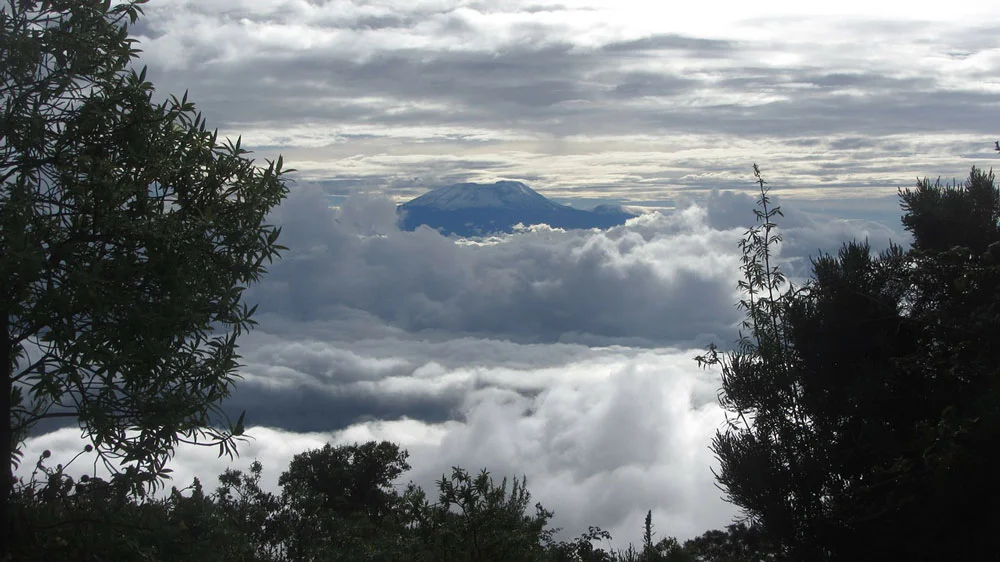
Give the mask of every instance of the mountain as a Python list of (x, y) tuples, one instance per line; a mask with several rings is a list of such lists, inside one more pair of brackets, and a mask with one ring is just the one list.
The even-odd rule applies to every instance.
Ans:
[(558, 204), (546, 198), (523, 183), (514, 181), (500, 181), (492, 184), (462, 183), (436, 189), (399, 206), (397, 210), (400, 216), (401, 227), (406, 230), (413, 230), (421, 225), (427, 225), (447, 235), (478, 236), (513, 231), (513, 226), (519, 223), (526, 225), (545, 224), (557, 228), (569, 229), (590, 228), (607, 228), (623, 224), (635, 215), (616, 206), (602, 205), (589, 212)]

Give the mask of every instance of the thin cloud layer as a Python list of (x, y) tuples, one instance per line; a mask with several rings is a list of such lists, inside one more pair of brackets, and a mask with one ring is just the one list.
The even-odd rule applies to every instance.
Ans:
[(240, 135), (265, 158), (283, 152), (304, 179), (326, 183), (331, 193), (343, 195), (361, 189), (383, 189), (396, 198), (407, 198), (443, 184), (505, 177), (529, 180), (546, 195), (564, 197), (609, 197), (628, 201), (661, 200), (682, 191), (743, 187), (748, 162), (768, 163), (792, 196), (843, 197), (847, 188), (865, 187), (881, 197), (923, 175), (962, 177), (970, 164), (989, 162), (1000, 55), (985, 4), (949, 5), (947, 12), (903, 6), (879, 12), (871, 5), (849, 4), (814, 9), (784, 4), (652, 8), (648, 3), (416, 2), (284, 1), (223, 3), (165, 0), (147, 6), (147, 15), (137, 30), (154, 83), (163, 91), (191, 90), (193, 100), (225, 134)]

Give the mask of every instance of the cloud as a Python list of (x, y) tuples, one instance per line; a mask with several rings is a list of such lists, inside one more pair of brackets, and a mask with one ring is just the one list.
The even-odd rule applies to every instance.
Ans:
[(631, 358), (609, 356), (600, 361), (571, 364), (549, 373), (553, 379), (542, 392), (532, 398), (495, 392), (471, 395), (463, 410), (464, 422), (445, 434), (440, 443), (428, 448), (414, 448), (414, 466), (421, 465), (418, 477), (426, 481), (456, 462), (470, 468), (488, 467), (498, 475), (526, 474), (537, 499), (560, 514), (557, 523), (571, 533), (581, 532), (591, 523), (613, 530), (619, 538), (638, 538), (640, 509), (657, 509), (661, 529), (684, 535), (698, 533), (700, 528), (725, 524), (733, 513), (710, 489), (712, 458), (706, 444), (723, 419), (714, 399), (718, 381), (713, 375), (696, 370), (689, 351), (663, 350), (640, 353)]
[[(736, 339), (740, 236), (753, 222), (753, 198), (742, 193), (716, 192), (701, 200), (682, 200), (672, 213), (650, 213), (608, 231), (533, 229), (477, 242), (448, 238), (426, 228), (402, 233), (396, 226), (394, 205), (382, 198), (353, 195), (338, 209), (330, 209), (321, 190), (299, 186), (273, 219), (283, 224), (282, 243), (291, 248), (247, 298), (259, 304), (259, 329), (241, 339), (244, 376), (228, 406), (234, 414), (247, 409), (253, 423), (301, 431), (319, 431), (344, 427), (360, 420), (412, 418), (436, 424), (454, 418), (470, 392), (500, 383), (479, 377), (474, 369), (509, 369), (518, 382), (506, 389), (531, 396), (545, 388), (547, 378), (530, 379), (517, 373), (565, 366), (576, 361), (599, 361), (610, 352), (617, 358), (663, 347), (700, 348), (713, 341), (724, 347)], [(844, 241), (867, 238), (876, 251), (907, 238), (875, 221), (838, 219), (804, 212), (791, 203), (780, 220), (783, 241), (776, 255), (788, 275), (799, 284), (810, 275), (810, 256), (837, 251)]]
[[(823, 254), (835, 254), (844, 243), (852, 241), (868, 241), (874, 252), (880, 252), (893, 244), (908, 246), (911, 240), (909, 235), (902, 230), (899, 221), (900, 211), (897, 197), (863, 201), (854, 200), (849, 202), (858, 205), (866, 205), (871, 213), (870, 218), (840, 218), (846, 214), (853, 216), (865, 215), (860, 210), (848, 208), (849, 214), (842, 205), (831, 213), (808, 212), (803, 208), (814, 208), (814, 205), (803, 205), (797, 200), (788, 201), (771, 194), (771, 208), (781, 210), (782, 215), (775, 217), (776, 231), (782, 238), (778, 248), (779, 263), (786, 274), (800, 284), (811, 276), (811, 259)], [(722, 230), (737, 229), (741, 234), (755, 223), (756, 219), (750, 210), (756, 206), (756, 198), (746, 193), (726, 191), (713, 191), (705, 198), (698, 200), (682, 199), (681, 204), (704, 209), (706, 223), (710, 228)], [(896, 227), (887, 226), (894, 223)]]
[[(534, 499), (556, 512), (555, 524), (564, 528), (563, 539), (584, 531), (588, 525), (599, 525), (613, 532), (619, 542), (638, 540), (642, 514), (652, 508), (659, 532), (687, 537), (730, 522), (733, 509), (720, 500), (712, 482), (709, 440), (723, 420), (715, 399), (717, 375), (694, 367), (691, 350), (662, 349), (658, 350), (605, 350), (556, 366), (515, 369), (497, 366), (457, 367), (429, 366), (411, 379), (416, 383), (454, 380), (466, 390), (458, 405), (456, 419), (432, 422), (407, 418), (358, 422), (337, 431), (297, 432), (261, 427), (250, 427), (251, 440), (240, 447), (241, 457), (233, 466), (245, 468), (255, 458), (265, 466), (264, 487), (275, 491), (277, 479), (295, 453), (324, 444), (389, 439), (410, 450), (412, 471), (403, 476), (431, 491), (435, 481), (458, 465), (473, 471), (488, 468), (496, 478), (526, 476)], [(214, 489), (216, 475), (231, 464), (209, 448), (182, 447), (172, 463), (174, 486), (185, 487), (197, 475), (209, 489)], [(25, 459), (33, 460), (45, 449), (53, 450), (56, 463), (83, 447), (76, 430), (66, 429), (28, 440)], [(78, 461), (68, 472), (77, 475), (90, 471), (91, 467)], [(383, 379), (386, 390), (399, 381)]]
[(426, 228), (401, 233), (394, 223), (394, 205), (388, 200), (353, 199), (337, 212), (327, 208), (320, 193), (308, 190), (286, 201), (274, 218), (285, 225), (283, 243), (296, 249), (272, 268), (265, 283), (248, 298), (260, 302), (261, 312), (278, 312), (303, 321), (334, 317), (346, 310), (361, 310), (404, 330), (496, 335), (520, 341), (577, 341), (601, 337), (608, 341), (701, 341), (728, 333), (737, 316), (732, 309), (739, 232), (710, 229), (696, 206), (669, 217), (653, 213), (639, 218), (630, 226), (603, 231), (577, 231), (529, 230), (479, 246), (464, 244)]
[(971, 163), (988, 164), (1000, 55), (991, 40), (997, 30), (975, 18), (977, 6), (966, 5), (952, 15), (878, 14), (872, 8), (818, 8), (826, 17), (738, 6), (700, 18), (705, 6), (653, 17), (650, 6), (566, 3), (542, 6), (528, 2), (308, 2), (304, 0), (230, 5), (173, 0), (150, 5), (138, 31), (153, 82), (164, 92), (188, 90), (211, 122), (269, 158), (281, 151), (307, 181), (341, 181), (346, 189), (386, 188), (414, 178), (404, 196), (451, 182), (506, 177), (537, 178), (536, 186), (562, 197), (611, 196), (639, 201), (694, 189), (733, 188), (745, 179), (747, 161), (783, 168), (783, 185), (827, 198), (844, 197), (843, 187), (870, 186), (888, 193), (919, 175), (961, 176)]
[[(644, 510), (652, 508), (658, 533), (684, 537), (726, 524), (733, 513), (712, 483), (708, 442), (723, 417), (715, 404), (716, 374), (699, 371), (690, 358), (709, 340), (724, 346), (735, 338), (739, 238), (752, 221), (754, 191), (749, 164), (760, 163), (782, 208), (780, 262), (796, 281), (809, 275), (809, 256), (835, 251), (843, 241), (868, 238), (876, 249), (909, 240), (899, 227), (895, 190), (922, 176), (964, 177), (970, 165), (990, 166), (1000, 53), (985, 2), (878, 9), (871, 2), (696, 4), (685, 7), (628, 0), (542, 3), (511, 0), (352, 1), (256, 0), (235, 3), (164, 0), (144, 5), (147, 15), (135, 29), (159, 93), (188, 91), (211, 123), (268, 159), (281, 152), (300, 180), (275, 216), (290, 251), (247, 296), (260, 303), (259, 329), (241, 340), (242, 378), (226, 408), (247, 413), (254, 439), (243, 445), (239, 468), (260, 457), (271, 489), (293, 454), (329, 442), (390, 438), (412, 450), (413, 477), (427, 488), (453, 465), (491, 469), (497, 476), (526, 474), (535, 497), (557, 512), (555, 523), (574, 535), (594, 523), (612, 530), (618, 540), (638, 540)], [(538, 228), (475, 243), (449, 239), (427, 229), (399, 232), (393, 204), (442, 184), (524, 178), (548, 197), (615, 201), (661, 209), (609, 231), (560, 231)], [(229, 463), (208, 449), (181, 448), (173, 465), (178, 486), (198, 475), (208, 482)], [(29, 439), (22, 475), (45, 447), (71, 457), (79, 447), (78, 430), (64, 428)]]
[[(226, 465), (245, 469), (254, 458), (265, 464), (265, 486), (275, 490), (277, 478), (295, 453), (324, 444), (389, 438), (410, 450), (413, 470), (406, 476), (428, 489), (453, 466), (489, 470), (497, 477), (525, 475), (535, 498), (553, 511), (566, 539), (595, 524), (610, 530), (621, 544), (639, 540), (643, 514), (651, 508), (659, 534), (689, 537), (727, 524), (735, 514), (714, 486), (709, 442), (724, 420), (716, 399), (718, 372), (700, 370), (692, 359), (711, 340), (724, 347), (734, 339), (738, 239), (747, 226), (753, 201), (748, 195), (722, 192), (680, 202), (672, 212), (647, 214), (609, 231), (560, 231), (541, 227), (480, 241), (450, 239), (426, 228), (404, 233), (396, 229), (394, 204), (380, 197), (353, 196), (333, 210), (321, 189), (298, 185), (272, 219), (283, 225), (282, 243), (291, 248), (247, 297), (261, 303), (260, 327), (240, 340), (242, 379), (225, 407), (234, 415), (246, 409), (251, 435), (235, 464), (215, 457), (215, 449), (181, 447), (172, 463), (175, 484), (183, 488), (197, 475), (209, 489)], [(893, 232), (875, 223), (841, 220), (802, 211), (788, 203), (779, 258), (794, 272), (801, 272), (812, 247), (836, 249), (840, 241), (866, 235), (881, 245)], [(53, 462), (64, 462), (82, 448), (78, 428), (65, 428), (29, 438), (20, 475), (27, 476), (42, 449), (54, 450)], [(82, 458), (69, 469), (75, 476), (92, 469)]]
[[(366, 196), (348, 198), (339, 210), (329, 208), (320, 190), (303, 187), (278, 210), (273, 220), (284, 224), (282, 243), (294, 249), (272, 268), (263, 284), (248, 294), (264, 313), (280, 314), (301, 321), (335, 318), (360, 312), (408, 332), (437, 331), (449, 333), (490, 335), (520, 341), (679, 344), (728, 338), (739, 316), (730, 303), (734, 302), (739, 259), (737, 242), (753, 220), (753, 197), (718, 191), (701, 201), (690, 199), (676, 213), (648, 213), (623, 226), (604, 231), (533, 229), (474, 245), (447, 238), (427, 228), (405, 233), (396, 228), (395, 207), (389, 200)], [(868, 238), (877, 249), (887, 247), (891, 239), (906, 243), (900, 232), (873, 221), (834, 219), (802, 213), (790, 202), (780, 223), (785, 238), (782, 252), (789, 262), (837, 250), (843, 241)]]

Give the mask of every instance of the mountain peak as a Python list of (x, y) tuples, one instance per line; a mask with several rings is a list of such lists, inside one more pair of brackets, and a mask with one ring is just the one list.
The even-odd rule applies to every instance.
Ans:
[(475, 236), (514, 231), (513, 226), (519, 223), (526, 225), (544, 224), (559, 228), (606, 228), (622, 224), (634, 215), (622, 211), (602, 210), (596, 213), (572, 208), (552, 202), (520, 181), (499, 181), (492, 184), (463, 183), (434, 189), (398, 207), (402, 229), (413, 230), (422, 225), (427, 225), (445, 234), (455, 234), (461, 236)]
[(524, 209), (556, 205), (523, 183), (516, 181), (499, 181), (492, 184), (462, 183), (435, 189), (404, 204), (403, 208), (431, 207), (440, 210), (477, 209), (497, 208), (510, 209)]

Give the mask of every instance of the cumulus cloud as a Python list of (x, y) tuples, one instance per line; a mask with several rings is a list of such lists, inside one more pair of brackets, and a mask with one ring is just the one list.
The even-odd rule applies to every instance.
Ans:
[(265, 283), (248, 297), (261, 303), (262, 312), (279, 312), (303, 321), (334, 317), (347, 311), (361, 310), (403, 330), (500, 335), (514, 340), (549, 341), (672, 341), (704, 340), (726, 334), (736, 319), (733, 302), (739, 231), (711, 229), (697, 206), (668, 217), (655, 213), (636, 218), (630, 225), (605, 231), (567, 231), (533, 228), (480, 245), (464, 244), (427, 228), (401, 233), (394, 223), (394, 206), (389, 200), (350, 200), (338, 211), (327, 209), (321, 194), (308, 189), (282, 206), (274, 220), (285, 223), (283, 243), (296, 249), (271, 269)]
[[(269, 271), (265, 282), (249, 294), (264, 314), (274, 313), (301, 322), (363, 316), (407, 331), (489, 335), (518, 341), (659, 344), (703, 344), (711, 340), (729, 339), (739, 314), (733, 309), (739, 261), (738, 242), (744, 231), (754, 222), (752, 196), (718, 191), (701, 201), (687, 200), (671, 213), (646, 213), (623, 226), (605, 230), (528, 229), (474, 244), (445, 237), (427, 228), (402, 233), (396, 225), (395, 205), (383, 198), (364, 196), (351, 197), (338, 209), (330, 209), (320, 191), (303, 187), (280, 208), (273, 220), (284, 224), (283, 243), (294, 249)], [(842, 242), (853, 239), (868, 239), (876, 249), (886, 248), (891, 240), (906, 243), (902, 232), (874, 221), (837, 219), (798, 211), (794, 204), (784, 205), (785, 215), (779, 222), (785, 239), (779, 253), (803, 276), (808, 274), (808, 257), (837, 250)]]
[[(247, 297), (260, 305), (260, 328), (242, 340), (244, 378), (229, 405), (235, 413), (246, 408), (254, 423), (302, 431), (318, 431), (342, 427), (361, 420), (411, 418), (436, 423), (453, 419), (469, 393), (486, 385), (530, 396), (545, 389), (548, 379), (537, 374), (537, 369), (559, 369), (575, 361), (596, 361), (610, 352), (616, 358), (666, 346), (698, 349), (712, 341), (724, 347), (736, 339), (739, 264), (738, 239), (753, 222), (752, 197), (719, 191), (700, 201), (682, 201), (675, 212), (646, 214), (608, 231), (529, 228), (510, 235), (475, 241), (447, 238), (427, 228), (405, 233), (396, 227), (394, 206), (386, 200), (367, 196), (350, 197), (339, 209), (331, 209), (318, 189), (298, 188), (274, 219), (284, 226), (282, 242), (292, 248)], [(777, 255), (791, 279), (801, 283), (809, 274), (811, 256), (836, 251), (843, 242), (867, 238), (877, 251), (906, 238), (877, 222), (831, 218), (801, 211), (786, 205)], [(476, 369), (507, 369), (507, 378), (483, 377)]]
[[(852, 204), (868, 207), (870, 217), (866, 218), (842, 218), (846, 215), (856, 217), (866, 215), (856, 208), (845, 214), (843, 206), (831, 212), (810, 212), (803, 209), (815, 209), (816, 203), (803, 205), (800, 200), (787, 200), (771, 194), (771, 206), (781, 210), (782, 214), (774, 219), (778, 227), (776, 232), (783, 238), (777, 249), (781, 265), (786, 274), (801, 285), (811, 274), (811, 259), (823, 254), (835, 254), (844, 243), (851, 241), (867, 241), (875, 252), (883, 251), (893, 244), (907, 246), (911, 237), (901, 227), (898, 198), (854, 200)], [(742, 192), (716, 191), (699, 200), (682, 199), (680, 204), (704, 209), (706, 223), (710, 228), (722, 230), (737, 229), (742, 233), (753, 225), (756, 219), (752, 212), (758, 197)]]
[[(455, 419), (433, 422), (407, 418), (358, 422), (336, 431), (297, 432), (253, 426), (235, 467), (246, 467), (255, 458), (265, 466), (264, 486), (275, 491), (277, 478), (295, 453), (330, 442), (338, 444), (388, 438), (410, 450), (412, 471), (403, 476), (431, 491), (435, 481), (456, 465), (475, 471), (486, 467), (497, 477), (526, 476), (535, 499), (556, 512), (555, 524), (564, 528), (563, 538), (584, 531), (588, 525), (599, 525), (611, 531), (619, 541), (638, 540), (644, 510), (653, 509), (659, 532), (687, 537), (730, 522), (734, 510), (722, 502), (712, 483), (709, 440), (723, 420), (715, 401), (716, 375), (693, 366), (691, 350), (614, 350), (592, 351), (558, 366), (527, 368), (428, 365), (407, 379), (383, 379), (383, 387), (390, 392), (395, 384), (454, 386), (465, 388), (456, 405)], [(211, 490), (215, 476), (231, 463), (215, 456), (213, 449), (182, 447), (172, 463), (174, 484), (183, 488), (197, 475)], [(56, 451), (55, 462), (82, 447), (77, 430), (66, 429), (32, 439), (26, 446), (26, 459), (34, 459), (45, 449)], [(86, 462), (79, 462), (68, 471), (76, 476), (92, 469)]]

